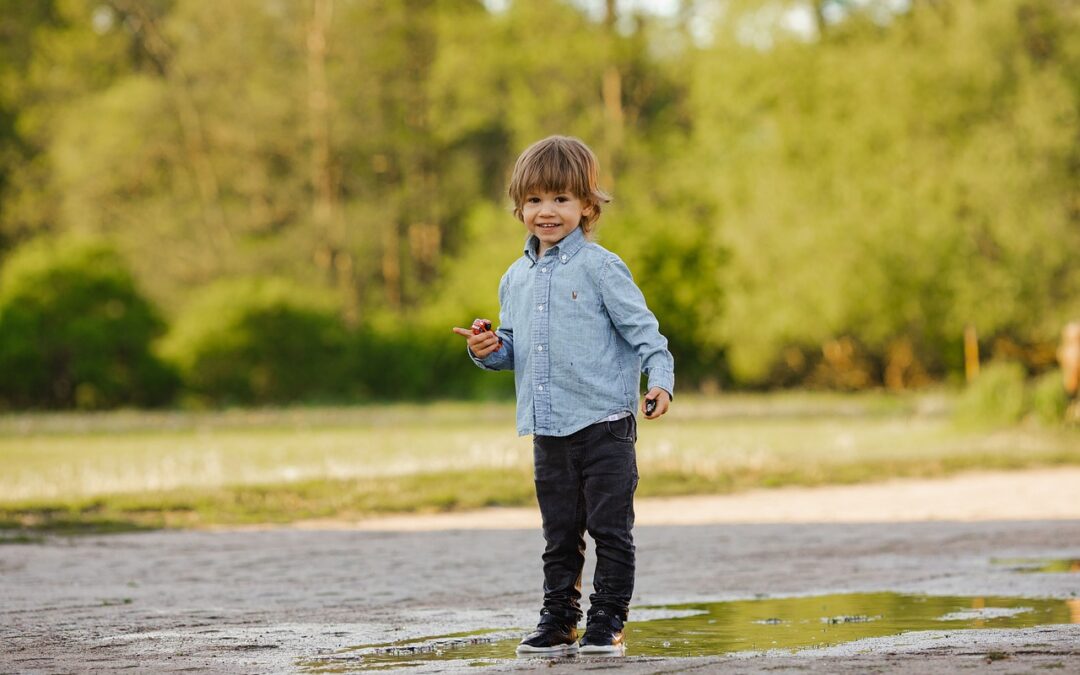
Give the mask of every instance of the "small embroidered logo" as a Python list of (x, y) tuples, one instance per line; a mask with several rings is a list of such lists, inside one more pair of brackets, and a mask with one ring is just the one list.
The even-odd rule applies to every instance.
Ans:
[(575, 290), (576, 291), (572, 291), (572, 299), (575, 300), (576, 300), (578, 296), (578, 292)]

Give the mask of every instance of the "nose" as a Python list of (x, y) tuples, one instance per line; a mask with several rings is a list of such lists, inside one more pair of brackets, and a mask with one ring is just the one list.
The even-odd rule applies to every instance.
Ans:
[(546, 200), (541, 201), (539, 214), (547, 216), (548, 215), (554, 215), (555, 212), (553, 202)]

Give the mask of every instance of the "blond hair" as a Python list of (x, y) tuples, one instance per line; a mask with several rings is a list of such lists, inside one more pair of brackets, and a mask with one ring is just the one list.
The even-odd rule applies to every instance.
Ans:
[(571, 193), (593, 208), (588, 216), (582, 215), (581, 228), (588, 234), (600, 216), (601, 205), (611, 202), (611, 197), (598, 187), (598, 162), (595, 155), (583, 141), (573, 137), (555, 135), (536, 142), (528, 148), (517, 158), (511, 177), (508, 193), (514, 205), (514, 216), (523, 221), (522, 205), (530, 192), (543, 191)]

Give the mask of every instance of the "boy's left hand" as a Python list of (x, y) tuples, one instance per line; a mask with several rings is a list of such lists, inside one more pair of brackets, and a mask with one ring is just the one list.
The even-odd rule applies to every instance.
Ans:
[[(666, 413), (669, 409), (671, 400), (669, 394), (665, 390), (658, 387), (654, 387), (649, 390), (641, 404), (643, 413), (646, 419), (657, 419)], [(646, 414), (646, 407), (647, 401), (656, 399), (657, 403), (656, 407), (651, 415)]]

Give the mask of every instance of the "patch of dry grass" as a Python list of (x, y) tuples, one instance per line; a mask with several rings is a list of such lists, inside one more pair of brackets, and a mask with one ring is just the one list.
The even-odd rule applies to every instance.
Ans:
[[(120, 412), (103, 414), (19, 415), (0, 417), (0, 527), (70, 531), (289, 521), (307, 518), (358, 517), (372, 513), (428, 511), (533, 503), (530, 439), (515, 437), (512, 404), (448, 404), (185, 413)], [(960, 430), (948, 421), (949, 398), (939, 394), (903, 397), (879, 395), (794, 394), (700, 398), (682, 396), (664, 421), (640, 423), (638, 453), (641, 496), (722, 493), (758, 487), (864, 482), (900, 476), (932, 476), (979, 468), (997, 469), (1080, 463), (1080, 433), (1020, 427), (990, 431)]]

